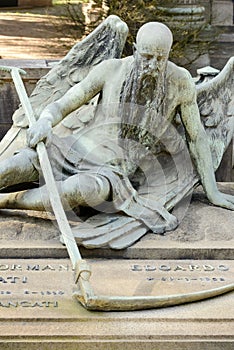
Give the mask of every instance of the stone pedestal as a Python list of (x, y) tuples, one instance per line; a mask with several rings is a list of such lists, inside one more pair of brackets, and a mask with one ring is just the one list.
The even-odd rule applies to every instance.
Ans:
[[(0, 210), (0, 223), (1, 236), (0, 243), (0, 349), (34, 350), (85, 349), (93, 350), (101, 349), (188, 350), (229, 350), (233, 349), (234, 333), (233, 310), (233, 292), (210, 299), (182, 305), (150, 310), (117, 312), (88, 311), (82, 307), (74, 296), (77, 286), (74, 282), (74, 273), (65, 247), (59, 243), (59, 235), (52, 215), (42, 213)], [(91, 250), (81, 249), (82, 256), (90, 263), (92, 271), (91, 283), (96, 295), (114, 296), (118, 295), (133, 296), (146, 295), (157, 296), (188, 293), (217, 288), (234, 282), (234, 239), (233, 234), (234, 212), (209, 205), (200, 189), (193, 195), (193, 200), (179, 228), (165, 236), (148, 234), (132, 247), (119, 251), (104, 249)], [(233, 185), (221, 185), (220, 189), (234, 193)]]
[[(68, 259), (1, 259), (1, 276), (6, 282), (0, 289), (1, 296), (0, 307), (1, 312), (0, 329), (0, 341), (1, 349), (22, 349), (26, 350), (43, 349), (90, 349), (147, 349), (173, 350), (178, 349), (231, 350), (233, 343), (233, 293), (228, 294), (204, 301), (161, 309), (143, 311), (121, 312), (93, 312), (85, 310), (72, 296), (72, 290), (74, 286), (70, 264)], [(126, 289), (134, 295), (143, 294), (173, 293), (176, 289), (182, 292), (189, 285), (191, 290), (199, 289), (203, 286), (219, 286), (232, 277), (234, 265), (229, 261), (199, 261), (185, 260), (175, 261), (143, 260), (131, 261), (121, 260), (109, 262), (96, 260), (90, 261), (93, 269), (93, 282), (97, 291), (109, 295), (124, 293)], [(181, 267), (188, 271), (172, 271)]]

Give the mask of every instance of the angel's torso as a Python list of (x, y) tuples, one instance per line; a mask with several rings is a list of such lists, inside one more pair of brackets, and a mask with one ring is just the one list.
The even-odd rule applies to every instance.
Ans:
[[(121, 117), (119, 113), (119, 105), (121, 90), (124, 82), (130, 70), (133, 60), (132, 56), (121, 60), (109, 60), (106, 66), (106, 70), (101, 73), (105, 75), (105, 82), (102, 88), (102, 98), (96, 110), (95, 117), (91, 123), (77, 135), (79, 140), (78, 143), (78, 148), (82, 149), (88, 160), (89, 159), (94, 160), (99, 163), (107, 163), (113, 165), (120, 164), (122, 167), (122, 161), (125, 157), (123, 150), (119, 141), (120, 133)], [(179, 106), (183, 97), (183, 89), (180, 88), (180, 80), (177, 75), (181, 75), (180, 68), (169, 62), (167, 71), (166, 80), (165, 113), (163, 117), (167, 121), (171, 123), (175, 117)], [(160, 134), (156, 136), (160, 139)]]

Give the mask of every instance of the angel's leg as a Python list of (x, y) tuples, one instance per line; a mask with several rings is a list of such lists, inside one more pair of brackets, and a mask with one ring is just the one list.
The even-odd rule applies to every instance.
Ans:
[[(57, 183), (61, 199), (65, 210), (69, 210), (79, 205), (92, 207), (97, 205), (108, 199), (110, 192), (110, 185), (108, 180), (101, 175), (88, 173), (83, 173), (74, 175), (62, 182)], [(37, 210), (41, 211), (46, 210), (51, 210), (51, 208), (48, 191), (50, 190), (43, 186), (42, 187), (28, 190), (21, 192), (0, 195), (0, 208), (15, 209)]]
[(5, 160), (0, 163), (0, 190), (20, 183), (37, 181), (39, 176), (37, 171), (33, 165), (32, 159), (36, 156), (34, 150), (26, 149), (21, 152)]

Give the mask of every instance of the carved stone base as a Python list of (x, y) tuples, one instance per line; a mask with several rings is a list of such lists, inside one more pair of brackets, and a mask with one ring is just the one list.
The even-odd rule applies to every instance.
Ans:
[[(158, 348), (164, 350), (180, 349), (231, 350), (234, 338), (233, 329), (233, 292), (228, 294), (204, 301), (184, 305), (145, 311), (119, 312), (91, 312), (84, 309), (72, 296), (74, 284), (72, 270), (68, 259), (1, 259), (0, 308), (1, 312), (0, 329), (0, 341), (1, 349), (57, 349), (123, 349), (154, 349)], [(112, 261), (90, 260), (93, 273), (91, 282), (96, 293), (108, 295), (158, 295), (162, 293), (167, 295), (217, 287), (233, 280), (233, 262), (228, 261), (158, 260), (122, 260)]]
[[(95, 349), (117, 349), (172, 350), (176, 349), (187, 350), (232, 350), (234, 338), (233, 305), (234, 292), (206, 300), (177, 306), (151, 310), (120, 312), (91, 312), (83, 308), (73, 296), (73, 292), (77, 287), (74, 282), (72, 268), (65, 248), (60, 244), (56, 226), (48, 220), (48, 216), (42, 216), (38, 213), (1, 211), (0, 270), (0, 349), (30, 350)], [(183, 294), (220, 287), (234, 282), (233, 272), (234, 268), (233, 258), (234, 254), (233, 224), (234, 216), (233, 212), (208, 205), (202, 193), (198, 190), (179, 228), (166, 236), (148, 235), (132, 247), (124, 251), (96, 250), (82, 250), (82, 256), (86, 257), (92, 268), (91, 284), (96, 294), (112, 296), (120, 295), (129, 296)], [(231, 185), (228, 192), (232, 192)]]
[[(146, 235), (138, 242), (128, 249), (116, 251), (109, 249), (85, 249), (81, 247), (82, 256), (86, 258), (108, 258), (139, 259), (185, 259), (189, 258), (194, 259), (234, 259), (234, 237), (233, 233), (234, 221), (234, 212), (232, 211), (210, 205), (202, 190), (199, 186), (194, 192), (192, 200), (186, 200), (176, 207), (172, 212), (181, 222), (175, 231), (168, 232), (164, 235), (154, 234), (150, 233)], [(0, 238), (1, 256), (5, 258), (32, 257), (40, 257), (61, 258), (68, 257), (66, 248), (59, 243), (59, 233), (54, 216), (50, 213), (13, 210), (0, 210), (0, 228), (1, 234)], [(234, 195), (234, 183), (223, 183), (218, 185), (221, 191)], [(68, 215), (74, 224), (75, 215), (72, 213)]]

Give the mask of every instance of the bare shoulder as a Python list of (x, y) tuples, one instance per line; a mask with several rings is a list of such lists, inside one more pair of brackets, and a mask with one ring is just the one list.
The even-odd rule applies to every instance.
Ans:
[(115, 59), (110, 59), (102, 61), (102, 62), (95, 67), (94, 66), (93, 72), (98, 72), (104, 74), (105, 76), (109, 76), (117, 71), (127, 68), (132, 61), (132, 57), (125, 57), (127, 58)]
[(167, 79), (169, 83), (174, 90), (175, 91), (177, 90), (179, 93), (184, 102), (190, 100), (190, 101), (195, 98), (196, 93), (196, 89), (195, 84), (189, 71), (184, 68), (177, 65), (172, 62), (168, 61), (167, 74)]
[(194, 87), (195, 89), (195, 85), (191, 75), (188, 70), (173, 63), (174, 62), (169, 61), (168, 64), (167, 75), (169, 79), (174, 81), (175, 82), (181, 87)]

